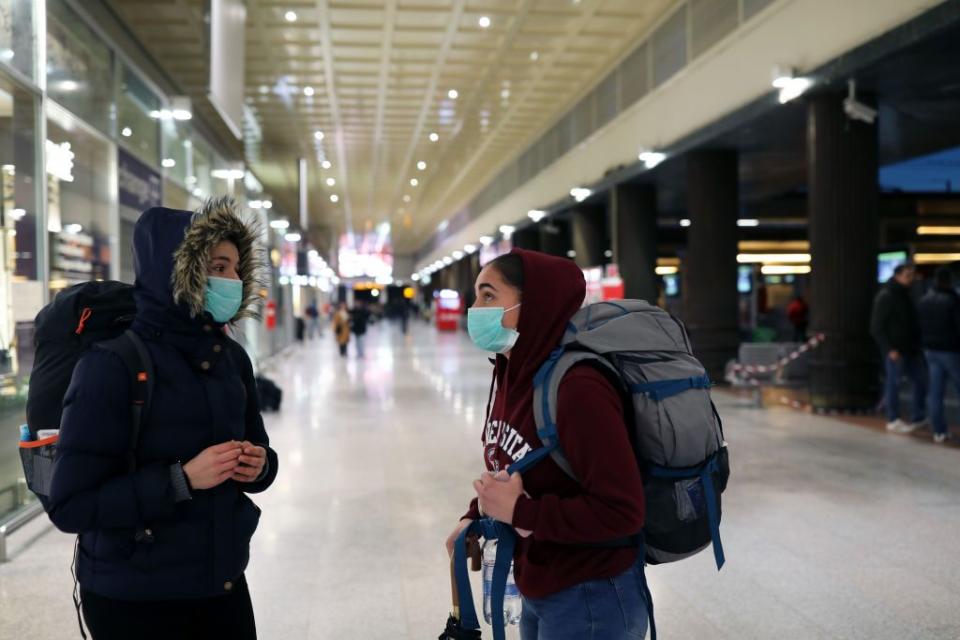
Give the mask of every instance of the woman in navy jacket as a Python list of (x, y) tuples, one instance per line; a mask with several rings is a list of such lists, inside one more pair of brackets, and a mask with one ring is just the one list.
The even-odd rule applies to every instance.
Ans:
[(242, 347), (227, 336), (223, 326), (255, 313), (262, 263), (254, 229), (242, 221), (231, 199), (209, 201), (197, 212), (152, 208), (139, 218), (134, 234), (136, 317), (132, 328), (146, 344), (154, 369), (153, 400), (140, 432), (134, 473), (129, 472), (127, 457), (131, 433), (130, 382), (123, 362), (109, 350), (91, 349), (77, 364), (65, 399), (57, 460), (51, 492), (51, 519), (60, 530), (79, 534), (77, 570), (86, 622), (95, 640), (228, 637), (234, 640), (256, 638), (254, 616), (244, 573), (249, 557), (249, 545), (261, 512), (247, 495), (268, 489), (279, 467), (260, 416), (251, 362)]

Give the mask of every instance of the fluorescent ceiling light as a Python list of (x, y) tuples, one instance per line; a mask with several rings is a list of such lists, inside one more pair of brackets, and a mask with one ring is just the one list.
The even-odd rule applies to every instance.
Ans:
[(329, 169), (332, 167), (332, 163), (328, 160), (324, 160), (321, 165), (323, 169)]
[(310, 86), (306, 86), (303, 90), (304, 95), (308, 97), (312, 97), (315, 93), (315, 92), (314, 88)]
[(658, 275), (673, 275), (678, 273), (679, 269), (677, 266), (657, 266), (655, 269), (655, 273)]
[(760, 221), (757, 219), (737, 219), (737, 227), (757, 227), (760, 225)]
[(690, 227), (692, 223), (690, 219), (680, 219), (679, 224), (680, 226), (686, 228), (686, 227)]
[(248, 206), (253, 209), (262, 209), (263, 205), (262, 201), (260, 200), (253, 200), (249, 201)]
[(499, 228), (500, 233), (509, 239), (513, 234), (516, 230), (515, 226), (511, 225), (501, 225)]
[(121, 132), (121, 135), (125, 137), (131, 137), (133, 133), (132, 129), (129, 127), (124, 127)]
[(166, 158), (162, 160), (161, 165), (165, 168), (172, 168), (176, 166), (176, 162), (174, 159), (170, 158)]
[(415, 273), (410, 276), (411, 280), (415, 282), (420, 281), (421, 277), (419, 273)]
[(920, 264), (944, 264), (952, 262), (960, 261), (960, 253), (918, 253), (914, 255), (913, 262)]
[(433, 132), (429, 134), (429, 140), (432, 142), (437, 142), (439, 139), (439, 135), (435, 132)]
[(640, 161), (642, 161), (647, 169), (652, 169), (654, 168), (666, 159), (666, 154), (660, 152), (650, 151), (642, 151), (638, 156)]
[(477, 250), (477, 246), (473, 244), (466, 244), (464, 247), (464, 252), (469, 255), (475, 253)]
[(220, 169), (211, 170), (211, 176), (220, 179), (232, 179), (236, 180), (243, 179), (245, 175), (245, 171), (240, 170)]
[(337, 203), (339, 200), (339, 196), (336, 194), (331, 194), (330, 197), (330, 201), (333, 203)]
[(262, 204), (264, 209), (271, 209), (272, 207), (272, 201), (270, 200), (263, 200)]
[(923, 225), (917, 227), (917, 235), (960, 235), (960, 226), (943, 226)]
[(536, 223), (542, 220), (547, 214), (545, 211), (533, 209), (533, 210), (528, 211), (528, 216), (532, 221)]
[(456, 89), (452, 89), (448, 91), (448, 96), (451, 100), (455, 100), (459, 97), (459, 93)]
[(301, 234), (296, 232), (293, 232), (285, 234), (284, 239), (289, 242), (299, 242), (301, 239)]
[(271, 220), (269, 224), (271, 228), (279, 230), (283, 230), (287, 229), (290, 225), (289, 221), (285, 219), (279, 219), (275, 220)]
[(286, 20), (287, 21), (292, 23), (297, 21), (298, 17), (295, 11), (287, 11), (284, 16)]
[(189, 110), (183, 109), (174, 109), (172, 112), (172, 116), (174, 120), (184, 121), (192, 119), (192, 114)]
[(785, 75), (780, 75), (773, 80), (773, 86), (779, 90), (778, 101), (783, 104), (795, 99), (804, 93), (813, 85), (813, 81), (809, 78), (803, 77), (796, 77)]
[(479, 18), (478, 23), (480, 27), (485, 29), (491, 27), (491, 19), (487, 16), (483, 16)]
[(415, 187), (418, 186), (419, 182), (418, 179), (414, 178), (411, 178), (409, 182), (411, 186)]
[(737, 255), (737, 262), (741, 264), (766, 263), (809, 263), (811, 260), (811, 254), (807, 253), (784, 253), (752, 254), (742, 253)]
[(457, 250), (452, 252), (452, 256), (454, 260), (461, 260), (464, 256), (465, 254), (461, 251)]
[(453, 260), (450, 256), (445, 256), (442, 260), (442, 261), (444, 265), (448, 265), (452, 264)]
[(63, 229), (66, 233), (73, 234), (77, 234), (81, 233), (83, 229), (82, 225), (78, 224), (68, 224), (63, 227)]
[(572, 259), (577, 257), (577, 253), (575, 250), (569, 250), (567, 253), (567, 257)]
[(592, 191), (589, 189), (580, 187), (576, 187), (570, 190), (570, 195), (578, 202), (582, 202), (588, 198), (592, 195)]
[(423, 171), (427, 168), (427, 163), (423, 161), (418, 161), (417, 166), (418, 170)]
[(761, 268), (761, 274), (766, 275), (803, 275), (811, 273), (811, 265), (763, 265)]
[(336, 181), (333, 177), (329, 178), (326, 181), (327, 186), (335, 186), (336, 182)]
[(479, 240), (482, 246), (487, 246), (491, 245), (494, 241), (494, 237), (486, 235), (480, 237)]

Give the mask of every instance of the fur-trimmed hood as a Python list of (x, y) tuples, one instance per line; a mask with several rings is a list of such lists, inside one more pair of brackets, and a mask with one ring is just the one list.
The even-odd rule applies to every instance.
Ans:
[(156, 207), (143, 212), (135, 227), (133, 244), (136, 274), (135, 294), (138, 310), (138, 319), (161, 328), (179, 328), (183, 325), (196, 325), (212, 321), (204, 310), (209, 250), (222, 241), (229, 240), (237, 246), (239, 254), (238, 272), (243, 282), (243, 304), (231, 322), (258, 315), (265, 267), (262, 249), (257, 245), (258, 225), (243, 220), (236, 204), (231, 198), (209, 199), (195, 212)]

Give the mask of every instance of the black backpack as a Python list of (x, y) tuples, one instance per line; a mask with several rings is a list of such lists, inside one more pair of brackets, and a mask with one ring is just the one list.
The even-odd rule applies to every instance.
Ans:
[(132, 473), (136, 468), (136, 452), (142, 420), (149, 408), (153, 386), (153, 370), (148, 351), (140, 338), (129, 329), (136, 312), (132, 285), (109, 281), (82, 283), (63, 290), (54, 300), (40, 311), (35, 320), (35, 359), (30, 378), (27, 402), (27, 423), (32, 441), (20, 442), (21, 459), (28, 487), (36, 494), (45, 508), (49, 506), (49, 493), (57, 447), (57, 435), (37, 440), (37, 432), (43, 430), (59, 430), (64, 398), (78, 360), (91, 348), (107, 349), (117, 354), (125, 364), (130, 378), (132, 427), (127, 465)]

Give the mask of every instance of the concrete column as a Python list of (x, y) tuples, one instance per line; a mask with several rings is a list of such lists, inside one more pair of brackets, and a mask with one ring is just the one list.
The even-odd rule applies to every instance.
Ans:
[(613, 260), (618, 266), (624, 282), (626, 298), (646, 300), (655, 304), (658, 298), (658, 283), (655, 271), (657, 258), (657, 213), (656, 192), (654, 186), (622, 184), (611, 188), (609, 203), (609, 217), (612, 240)]
[(811, 398), (814, 407), (828, 409), (853, 409), (874, 407), (878, 394), (877, 360), (879, 356), (869, 332), (872, 301), (876, 288), (878, 237), (878, 126), (850, 120), (844, 113), (841, 94), (824, 94), (809, 99), (807, 128), (809, 207), (809, 234), (812, 258), (812, 274), (810, 288), (811, 330), (826, 334), (826, 341), (810, 354)]
[(726, 362), (737, 355), (740, 339), (739, 330), (737, 282), (738, 200), (738, 154), (733, 151), (694, 151), (688, 157), (688, 215), (692, 223), (688, 231), (688, 241), (683, 283), (684, 317), (697, 357), (702, 361), (713, 380), (721, 380)]
[(575, 259), (578, 265), (584, 268), (603, 265), (604, 259), (604, 253), (607, 248), (608, 238), (606, 208), (602, 207), (582, 205), (573, 211), (571, 227), (572, 247), (576, 254)]
[(545, 253), (556, 256), (566, 257), (568, 252), (571, 248), (570, 239), (570, 224), (567, 220), (550, 219), (542, 222), (538, 225), (540, 236), (540, 250)]
[(531, 224), (516, 231), (512, 238), (513, 247), (530, 250), (540, 251), (540, 232), (539, 225)]

